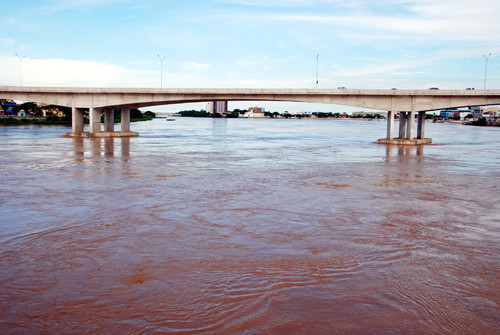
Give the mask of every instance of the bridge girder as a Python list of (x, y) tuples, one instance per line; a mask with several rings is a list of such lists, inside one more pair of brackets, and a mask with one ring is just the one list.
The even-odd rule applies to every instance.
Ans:
[(500, 105), (500, 90), (381, 90), (359, 89), (189, 89), (154, 89), (132, 88), (68, 88), (46, 87), (14, 87), (0, 87), (0, 98), (82, 108), (91, 106), (95, 108), (116, 107), (145, 107), (172, 104), (213, 101), (219, 100), (226, 101), (281, 101), (318, 103), (342, 105), (388, 111), (429, 111), (457, 107), (495, 105)]

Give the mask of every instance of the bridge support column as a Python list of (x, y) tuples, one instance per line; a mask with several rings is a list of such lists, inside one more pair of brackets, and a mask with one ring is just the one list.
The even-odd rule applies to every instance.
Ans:
[(93, 108), (92, 105), (89, 109), (89, 129), (90, 137), (94, 137), (95, 135), (96, 134), (101, 132), (101, 109), (99, 108)]
[(387, 139), (389, 140), (393, 140), (394, 138), (394, 111), (388, 111), (387, 120)]
[(124, 133), (129, 133), (130, 131), (130, 108), (121, 108), (121, 132)]
[(402, 139), (406, 138), (406, 131), (407, 113), (405, 112), (400, 112), (399, 117), (399, 138)]
[(106, 108), (105, 107), (104, 122), (104, 126), (105, 132), (114, 132), (114, 108), (110, 107)]
[(80, 108), (72, 107), (72, 133), (76, 135), (80, 135), (83, 134), (84, 130), (84, 109)]
[(415, 116), (415, 112), (413, 111), (407, 113), (407, 122), (406, 139), (409, 140), (413, 140), (414, 136), (414, 130)]
[(101, 130), (101, 108), (93, 108), (92, 105), (89, 109), (89, 131), (84, 133), (83, 110), (85, 109), (79, 108), (72, 108), (72, 133), (64, 133), (63, 135), (69, 137), (109, 138), (116, 137), (132, 137), (139, 136), (139, 132), (130, 132), (130, 108), (121, 108), (121, 132), (115, 132), (114, 127), (114, 107), (106, 107), (104, 111), (104, 131)]
[(399, 138), (393, 138), (394, 112), (388, 111), (387, 132), (387, 138), (377, 140), (377, 143), (381, 144), (402, 145), (412, 145), (429, 144), (433, 141), (429, 138), (424, 138), (424, 132), (425, 112), (419, 112), (418, 117), (418, 123), (417, 138), (414, 138), (415, 130), (414, 131), (415, 116), (415, 112), (399, 112)]
[(425, 111), (421, 111), (418, 113), (417, 132), (417, 139), (424, 139), (424, 135), (425, 119)]
[(414, 131), (415, 112), (409, 112), (399, 111), (399, 138), (393, 138), (394, 117), (395, 111), (388, 111), (387, 132), (387, 138), (377, 140), (377, 143), (382, 144), (407, 145), (411, 145), (426, 144), (431, 143), (431, 139), (425, 139), (423, 132), (423, 123), (425, 120), (425, 112), (419, 112), (419, 119), (417, 138), (414, 138), (415, 129)]

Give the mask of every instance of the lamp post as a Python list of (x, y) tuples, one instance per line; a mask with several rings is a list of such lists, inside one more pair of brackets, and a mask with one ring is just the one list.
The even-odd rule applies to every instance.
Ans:
[(488, 60), (491, 55), (491, 53), (487, 54), (489, 55), (483, 55), (483, 56), (485, 59), (485, 69), (484, 82), (484, 86), (483, 88), (485, 91), (486, 87), (486, 82), (487, 70)]
[(20, 85), (21, 87), (22, 85), (22, 58), (26, 57), (24, 56), (21, 57), (19, 54), (16, 53), (14, 54), (18, 57), (20, 65), (19, 66)]
[(319, 58), (319, 54), (317, 54), (317, 59), (316, 74), (316, 90), (318, 87), (318, 70)]
[(163, 61), (165, 58), (166, 57), (161, 57), (159, 54), (157, 55), (160, 60), (161, 66), (161, 89), (162, 87), (162, 78), (163, 76), (162, 77), (163, 68), (162, 70), (163, 66)]

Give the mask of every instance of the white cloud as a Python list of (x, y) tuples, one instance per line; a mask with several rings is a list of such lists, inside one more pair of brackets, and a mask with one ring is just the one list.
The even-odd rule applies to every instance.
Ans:
[(8, 38), (4, 38), (0, 39), (0, 44), (15, 44), (15, 40)]
[[(272, 14), (267, 17), (268, 21), (276, 22), (277, 21), (306, 22), (336, 27), (342, 31), (344, 38), (349, 39), (352, 35), (356, 38), (360, 37), (360, 31), (366, 36), (366, 40), (375, 42), (381, 38), (387, 38), (392, 40), (399, 39), (405, 39), (409, 42), (412, 40), (424, 38), (427, 39), (431, 37), (433, 42), (442, 41), (461, 40), (478, 41), (500, 41), (500, 35), (492, 32), (500, 31), (500, 24), (498, 20), (489, 20), (485, 18), (479, 19), (475, 21), (471, 18), (466, 19), (461, 17), (446, 16), (433, 18), (400, 16), (386, 16), (370, 14), (355, 16), (320, 15), (276, 14)], [(380, 32), (387, 32), (385, 35)]]
[(245, 60), (235, 60), (234, 63), (237, 67), (244, 68), (248, 68), (254, 65), (256, 61), (248, 59), (243, 59)]
[(18, 23), (17, 19), (10, 17), (5, 19), (4, 18), (4, 22), (8, 25), (16, 25)]
[(429, 57), (428, 58), (406, 61), (392, 61), (389, 63), (375, 63), (369, 64), (359, 68), (339, 71), (336, 75), (343, 77), (365, 77), (374, 75), (389, 74), (400, 73), (404, 70), (419, 68), (433, 63), (436, 59)]
[(348, 1), (342, 0), (219, 0), (219, 2), (259, 7), (309, 7), (314, 5), (323, 4), (328, 4), (337, 6), (348, 7), (359, 7), (364, 1), (357, 0), (359, 1), (352, 0)]
[[(381, 41), (403, 43), (408, 46), (415, 41), (434, 44), (454, 42), (487, 43), (491, 44), (500, 42), (500, 22), (497, 17), (500, 12), (500, 2), (488, 0), (431, 0), (405, 0), (353, 1), (343, 2), (336, 0), (225, 0), (229, 2), (262, 7), (259, 11), (259, 15), (244, 13), (228, 13), (234, 22), (242, 21), (259, 22), (263, 26), (277, 23), (283, 27), (288, 24), (289, 31), (293, 31), (295, 27), (302, 27), (303, 34), (308, 37), (303, 42), (308, 45), (312, 44), (309, 39), (329, 38), (340, 38), (351, 43), (357, 41), (370, 45), (375, 45)], [(290, 7), (290, 10), (272, 11), (266, 10), (266, 6), (275, 6)], [(303, 6), (305, 9), (301, 14), (292, 8), (296, 6)]]
[(108, 4), (121, 3), (126, 3), (131, 2), (126, 0), (74, 0), (70, 1), (64, 0), (50, 0), (50, 9), (57, 11), (61, 10), (65, 10), (78, 8), (85, 7), (96, 7), (103, 6)]
[(23, 85), (30, 86), (64, 86), (73, 87), (77, 86), (88, 87), (147, 87), (154, 86), (157, 77), (158, 79), (160, 74), (154, 71), (134, 70), (115, 65), (91, 61), (56, 59), (41, 59), (23, 58), (20, 67), (19, 58), (10, 56), (0, 56), (0, 71), (3, 75), (1, 85), (19, 85), (20, 69), (22, 72), (22, 79)]
[(191, 61), (187, 61), (182, 63), (182, 68), (187, 70), (202, 71), (206, 71), (211, 65), (212, 64), (204, 63), (199, 63)]

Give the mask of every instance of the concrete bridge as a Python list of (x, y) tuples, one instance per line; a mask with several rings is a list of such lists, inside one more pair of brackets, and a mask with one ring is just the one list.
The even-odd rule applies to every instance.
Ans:
[[(430, 138), (424, 138), (425, 112), (435, 110), (458, 107), (500, 105), (500, 90), (424, 90), (348, 89), (203, 89), (181, 88), (156, 89), (134, 88), (77, 88), (0, 86), (0, 98), (58, 105), (72, 107), (72, 132), (64, 135), (78, 137), (138, 136), (138, 133), (130, 131), (130, 109), (143, 107), (173, 104), (212, 101), (285, 101), (319, 103), (344, 105), (388, 111), (386, 138), (378, 140), (378, 143), (399, 144), (423, 144), (432, 142)], [(114, 132), (113, 109), (121, 109), (121, 132)], [(89, 131), (84, 133), (83, 112), (89, 109)], [(394, 115), (399, 112), (399, 135), (394, 137)], [(104, 113), (104, 131), (100, 122), (102, 110)], [(418, 120), (415, 128), (415, 117), (418, 113)]]

